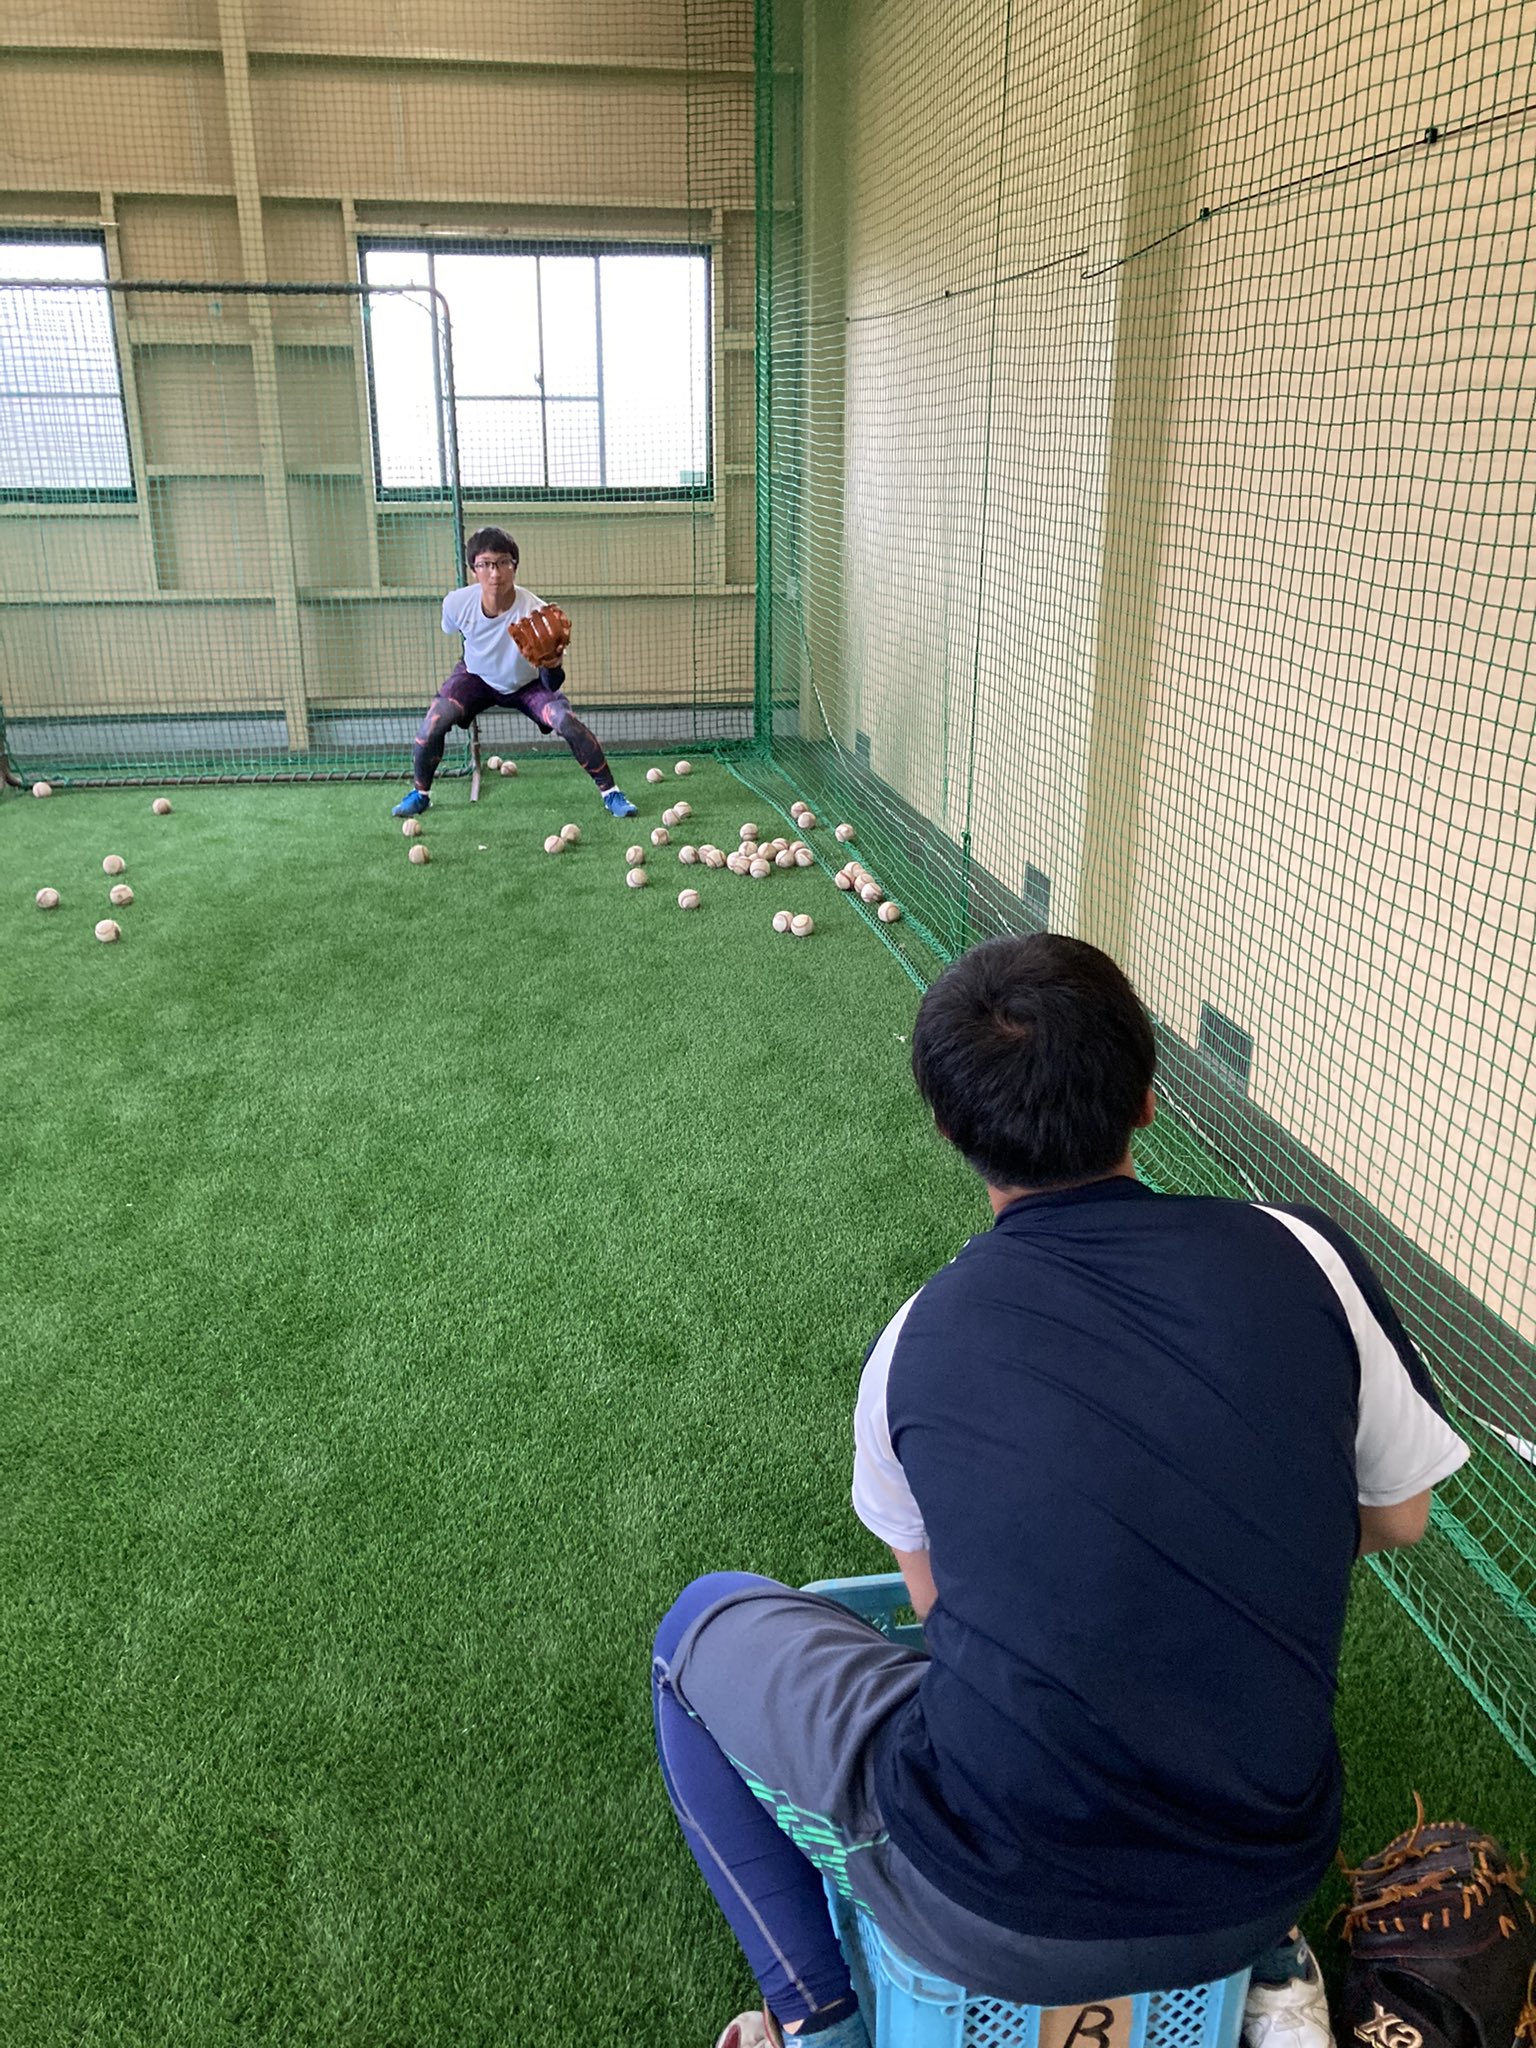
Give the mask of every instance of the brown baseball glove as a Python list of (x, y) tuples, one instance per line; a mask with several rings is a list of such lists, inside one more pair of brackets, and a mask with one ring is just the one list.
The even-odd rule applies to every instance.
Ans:
[(1346, 1869), (1353, 1895), (1342, 1926), (1351, 1951), (1340, 2002), (1340, 2048), (1510, 2048), (1525, 2038), (1536, 2048), (1536, 1909), (1522, 1891), (1528, 1863), (1515, 1864), (1497, 1840), (1462, 1823), (1425, 1821), (1422, 1801), (1415, 1794), (1416, 1824), (1356, 1869)]
[(546, 605), (511, 624), (508, 630), (520, 652), (534, 666), (543, 669), (559, 666), (571, 636), (571, 621), (562, 609), (554, 605)]

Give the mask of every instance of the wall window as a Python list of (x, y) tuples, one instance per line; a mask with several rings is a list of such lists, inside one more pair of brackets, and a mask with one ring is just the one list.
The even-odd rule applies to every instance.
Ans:
[[(95, 236), (0, 238), (0, 311), (0, 496), (7, 499), (132, 500), (133, 479), (110, 293), (89, 287), (107, 278), (104, 239)], [(28, 290), (29, 283), (78, 281), (83, 288), (69, 291)]]
[[(434, 287), (448, 306), (461, 486), (473, 496), (700, 497), (710, 493), (710, 259), (698, 247), (565, 245), (532, 247), (368, 242), (360, 250), (365, 285)], [(445, 414), (434, 395), (446, 386), (439, 349), (435, 354), (431, 302), (383, 294), (366, 300), (377, 484), (381, 495), (441, 492), (449, 475)]]

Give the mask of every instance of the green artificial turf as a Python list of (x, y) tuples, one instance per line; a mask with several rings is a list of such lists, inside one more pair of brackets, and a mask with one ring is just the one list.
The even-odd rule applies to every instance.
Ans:
[[(891, 1311), (987, 1217), (978, 1186), (932, 1134), (905, 1073), (913, 982), (821, 869), (759, 884), (652, 855), (652, 888), (624, 888), (622, 849), (686, 790), (698, 841), (766, 812), (717, 761), (644, 794), (641, 821), (609, 822), (574, 768), (539, 762), (471, 807), (456, 784), (426, 819), (431, 865), (414, 869), (379, 786), (173, 790), (174, 814), (153, 818), (146, 790), (0, 804), (4, 1337), (0, 1700), (0, 2043), (219, 2048), (238, 2042), (412, 2048), (710, 2040), (750, 1987), (675, 1833), (648, 1749), (648, 1638), (672, 1593), (699, 1570), (738, 1565), (798, 1581), (886, 1564), (848, 1508), (849, 1412), (865, 1345)], [(1531, 1781), (1379, 1586), (1361, 1571), (1340, 1714), (1352, 1775), (1346, 1848), (1362, 1854), (1410, 1817), (1411, 1789), (1536, 1848)], [(117, 946), (96, 943), (114, 851), (136, 893)], [(780, 905), (816, 915), (808, 942), (771, 934)], [(552, 860), (541, 839), (574, 818), (583, 844)], [(686, 879), (704, 894), (696, 915), (675, 907)]]

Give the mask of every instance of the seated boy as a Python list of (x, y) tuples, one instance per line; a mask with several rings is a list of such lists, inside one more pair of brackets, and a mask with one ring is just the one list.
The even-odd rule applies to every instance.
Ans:
[(833, 1603), (746, 1573), (715, 1573), (687, 1589), (661, 1625), (654, 1668), (661, 1768), (687, 1840), (762, 1986), (766, 2007), (727, 2026), (721, 2048), (802, 2036), (825, 2048), (863, 2048), (868, 2038), (821, 1896), (824, 1871), (916, 1962), (981, 1994), (1054, 2006), (1190, 1984), (1256, 1965), (1245, 2029), (1248, 2042), (1327, 2048), (1330, 2034), (1317, 1968), (1293, 1924), (1329, 1865), (1338, 1839), (1342, 1774), (1330, 1717), (1351, 1567), (1361, 1553), (1418, 1540), (1433, 1488), (1468, 1456), (1359, 1247), (1313, 1209), (1154, 1193), (1136, 1179), (1129, 1141), (1153, 1117), (1153, 1030), (1129, 983), (1109, 958), (1086, 943), (1043, 935), (989, 941), (954, 964), (925, 995), (913, 1037), (913, 1073), (940, 1130), (982, 1176), (996, 1220), (896, 1313), (869, 1353), (856, 1406), (853, 1499), (859, 1518), (891, 1547), (927, 1629), (925, 1653), (898, 1647)]

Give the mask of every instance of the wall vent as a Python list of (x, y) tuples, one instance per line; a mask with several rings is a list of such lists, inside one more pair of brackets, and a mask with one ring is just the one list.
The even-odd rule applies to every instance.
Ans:
[(1239, 1093), (1247, 1094), (1254, 1043), (1252, 1035), (1244, 1031), (1208, 1004), (1201, 1004), (1198, 1044), (1201, 1052)]
[(1049, 875), (1039, 868), (1027, 864), (1024, 871), (1022, 898), (1025, 911), (1033, 929), (1044, 932), (1050, 928), (1051, 884)]

